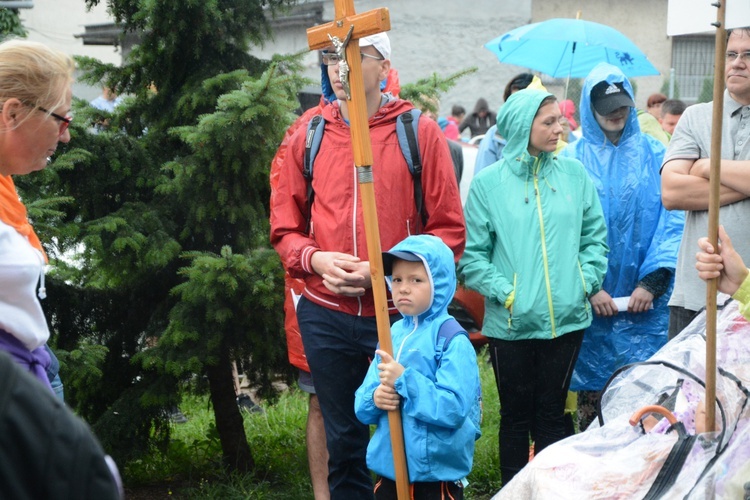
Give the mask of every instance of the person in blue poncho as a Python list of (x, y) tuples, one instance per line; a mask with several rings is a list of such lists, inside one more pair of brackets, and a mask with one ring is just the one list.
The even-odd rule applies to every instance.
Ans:
[[(584, 164), (597, 189), (607, 225), (609, 253), (607, 271), (601, 291), (590, 298), (595, 315), (592, 325), (586, 330), (570, 388), (579, 392), (579, 429), (584, 430), (595, 417), (599, 393), (614, 370), (623, 365), (646, 359), (667, 342), (668, 313), (667, 302), (670, 294), (684, 219), (683, 211), (667, 211), (662, 205), (659, 169), (665, 152), (664, 145), (640, 131), (631, 85), (619, 68), (602, 62), (593, 69), (584, 82), (580, 106), (583, 137), (566, 148), (560, 155), (577, 158)], [(619, 307), (613, 298), (625, 298)]]

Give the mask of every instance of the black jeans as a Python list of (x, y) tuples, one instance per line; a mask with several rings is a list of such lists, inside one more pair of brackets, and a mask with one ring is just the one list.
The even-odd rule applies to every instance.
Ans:
[(548, 340), (523, 340), (509, 341), (491, 338), (489, 342), (490, 359), (495, 373), (501, 408), (500, 412), (501, 418), (499, 434), (501, 477), (503, 484), (507, 484), (528, 462), (530, 437), (535, 443), (535, 454), (566, 436), (566, 430), (564, 414), (566, 398), (575, 365), (583, 338), (583, 329)]
[[(354, 393), (363, 381), (378, 341), (376, 318), (351, 315), (321, 307), (302, 296), (296, 310), (304, 347), (324, 421), (329, 459), (328, 466), (329, 470), (328, 481), (332, 500), (368, 499), (373, 497), (373, 485), (371, 476), (366, 464), (366, 451), (370, 435), (368, 426), (360, 423), (354, 412)], [(395, 315), (391, 319), (391, 324), (400, 316)]]
[(668, 335), (668, 339), (670, 340), (677, 336), (686, 327), (690, 324), (700, 311), (694, 311), (677, 306), (669, 306), (669, 310), (670, 314), (669, 318)]
[[(410, 484), (410, 500), (460, 500), (464, 499), (462, 483), (455, 481), (442, 481), (438, 482), (417, 482)], [(396, 483), (392, 480), (378, 475), (375, 487), (375, 496), (376, 500), (397, 500)]]

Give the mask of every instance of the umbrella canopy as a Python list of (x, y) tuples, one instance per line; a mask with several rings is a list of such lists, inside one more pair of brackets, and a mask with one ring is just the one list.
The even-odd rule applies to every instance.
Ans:
[(594, 66), (602, 61), (620, 67), (627, 77), (654, 75), (660, 74), (640, 49), (622, 33), (606, 25), (578, 19), (564, 19), (558, 18), (519, 27), (485, 44), (486, 48), (495, 54), (502, 63), (511, 64), (528, 68), (555, 77), (585, 78)]

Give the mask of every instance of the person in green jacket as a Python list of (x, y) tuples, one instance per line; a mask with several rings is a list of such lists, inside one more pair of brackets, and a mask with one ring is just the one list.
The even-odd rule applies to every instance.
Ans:
[(554, 153), (561, 132), (559, 107), (554, 95), (538, 90), (526, 89), (513, 94), (502, 108), (497, 120), (498, 132), (508, 140), (502, 160), (481, 171), (473, 180), (465, 207), (467, 235), (466, 248), (458, 268), (467, 286), (485, 296), (483, 334), (489, 337), (490, 358), (495, 373), (501, 408), (499, 439), (502, 483), (507, 484), (528, 461), (530, 436), (537, 452), (565, 437), (564, 414), (565, 400), (585, 329), (593, 320), (588, 298), (599, 291), (607, 266), (606, 226), (597, 192), (584, 167), (577, 159), (556, 157)]

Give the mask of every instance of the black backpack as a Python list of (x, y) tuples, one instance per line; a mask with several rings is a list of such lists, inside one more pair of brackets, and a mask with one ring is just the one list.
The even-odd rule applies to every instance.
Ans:
[(111, 459), (107, 457), (86, 423), (72, 413), (68, 407), (28, 373), (19, 366), (4, 352), (0, 352), (0, 498), (17, 500), (58, 499), (80, 500), (84, 499), (105, 500), (122, 498), (120, 485), (108, 463)]
[[(414, 197), (417, 210), (421, 217), (422, 227), (426, 225), (428, 217), (423, 206), (423, 193), (421, 180), (422, 168), (422, 163), (418, 140), (418, 124), (421, 113), (419, 109), (413, 108), (398, 115), (396, 122), (397, 137), (403, 155), (414, 182)], [(307, 181), (307, 188), (308, 216), (306, 232), (310, 231), (310, 221), (312, 204), (314, 199), (314, 192), (312, 187), (313, 167), (323, 137), (325, 121), (322, 115), (318, 114), (312, 117), (307, 127), (303, 171), (303, 175)]]

